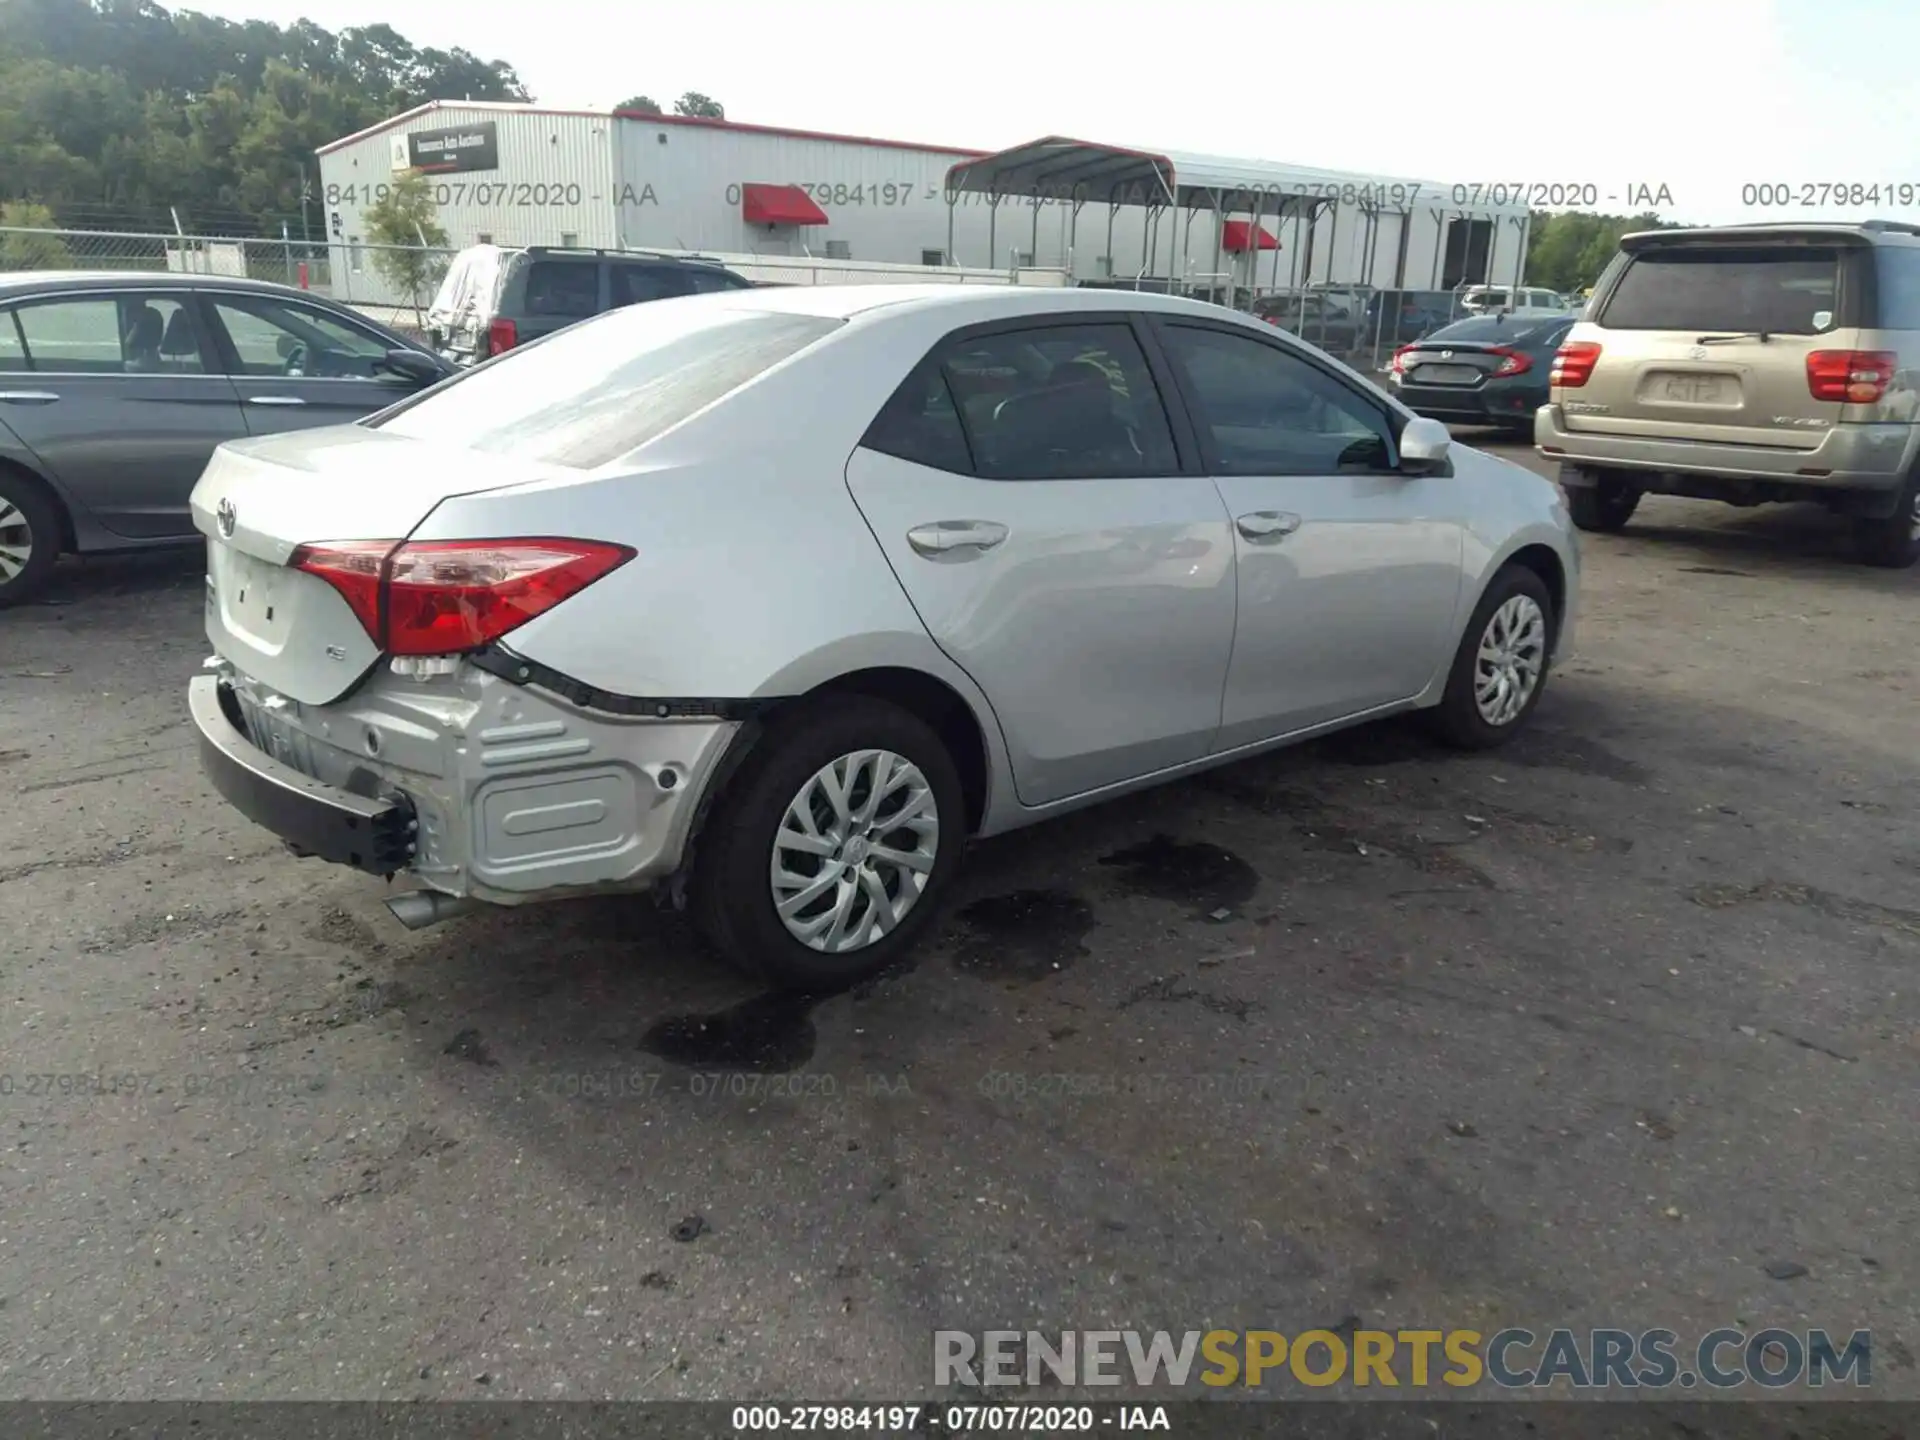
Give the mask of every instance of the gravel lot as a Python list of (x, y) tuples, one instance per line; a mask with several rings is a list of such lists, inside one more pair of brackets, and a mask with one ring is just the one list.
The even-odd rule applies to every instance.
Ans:
[[(1583, 628), (1529, 735), (1496, 758), (1456, 758), (1389, 723), (979, 846), (939, 938), (911, 972), (803, 1012), (704, 964), (675, 923), (643, 902), (586, 902), (405, 932), (385, 914), (377, 882), (288, 856), (218, 802), (200, 778), (183, 692), (202, 655), (196, 554), (69, 563), (46, 602), (0, 618), (0, 1063), (11, 1092), (0, 1096), (0, 1395), (27, 1398), (907, 1397), (927, 1393), (935, 1327), (1600, 1326), (1873, 1328), (1875, 1391), (1920, 1396), (1920, 1257), (1913, 1140), (1920, 1067), (1920, 829), (1916, 829), (1913, 606), (1920, 579), (1851, 565), (1836, 521), (1801, 510), (1746, 512), (1653, 498), (1625, 538), (1588, 538)], [(132, 1094), (88, 1094), (68, 1076), (138, 1076)]]

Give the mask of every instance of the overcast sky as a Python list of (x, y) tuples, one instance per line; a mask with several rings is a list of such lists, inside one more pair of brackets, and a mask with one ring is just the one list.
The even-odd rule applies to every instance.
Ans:
[[(1593, 184), (1603, 209), (1630, 209), (1630, 186), (1667, 187), (1673, 219), (1716, 220), (1864, 213), (1859, 203), (1815, 213), (1800, 208), (1800, 186), (1840, 182), (1883, 186), (1876, 214), (1920, 221), (1920, 2), (1898, 0), (1262, 0), (1256, 4), (980, 0), (912, 7), (869, 0), (632, 6), (596, 0), (199, 0), (189, 9), (287, 23), (303, 15), (330, 29), (387, 21), (415, 42), (509, 61), (541, 103), (598, 108), (644, 92), (665, 105), (690, 88), (719, 98), (732, 120), (991, 149), (1047, 134), (1452, 182)], [(1791, 186), (1793, 205), (1757, 211), (1742, 205), (1744, 185)]]

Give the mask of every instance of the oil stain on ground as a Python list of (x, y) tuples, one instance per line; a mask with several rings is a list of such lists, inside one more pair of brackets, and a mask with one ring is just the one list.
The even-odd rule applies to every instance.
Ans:
[(811, 1013), (827, 995), (776, 992), (762, 995), (719, 1012), (672, 1017), (654, 1024), (639, 1041), (639, 1048), (668, 1062), (690, 1068), (773, 1075), (797, 1070), (812, 1058), (817, 1040)]
[(1132, 892), (1176, 903), (1197, 906), (1202, 912), (1245, 904), (1257, 890), (1259, 876), (1246, 862), (1223, 848), (1204, 841), (1182, 841), (1160, 833), (1140, 843), (1102, 856), (1100, 864), (1117, 869), (1121, 883)]
[(1025, 983), (1041, 980), (1066, 969), (1089, 952), (1083, 940), (1096, 922), (1090, 906), (1077, 896), (1062, 891), (1025, 889), (975, 900), (958, 913), (966, 931), (953, 960), (956, 969), (979, 978)]

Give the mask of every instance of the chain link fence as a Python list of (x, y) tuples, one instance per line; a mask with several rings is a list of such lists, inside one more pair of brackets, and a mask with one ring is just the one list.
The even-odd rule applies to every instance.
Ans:
[[(0, 271), (81, 270), (227, 275), (275, 282), (313, 291), (361, 309), (382, 322), (402, 328), (417, 328), (457, 251), (451, 248), (376, 245), (359, 241), (245, 238), (15, 227), (0, 229)], [(649, 249), (644, 253), (718, 261), (748, 279), (764, 284), (915, 283), (1062, 285), (1070, 283), (1064, 271), (1042, 268), (1002, 271), (838, 260), (824, 257), (743, 254)]]
[[(0, 272), (64, 269), (229, 275), (275, 282), (320, 293), (402, 331), (420, 332), (429, 305), (457, 250), (320, 240), (241, 238), (55, 229), (0, 228)], [(1229, 303), (1308, 341), (1365, 373), (1380, 372), (1398, 349), (1474, 312), (1466, 304), (1471, 290), (1378, 289), (1368, 285), (1323, 284), (1297, 288), (1210, 290), (1203, 278), (1176, 286), (1162, 279), (1082, 282), (1109, 288), (1174, 289), (1214, 303)], [(1049, 268), (997, 270), (848, 261), (821, 257), (653, 250), (644, 253), (719, 261), (746, 278), (763, 284), (912, 283), (1073, 285), (1066, 271)]]

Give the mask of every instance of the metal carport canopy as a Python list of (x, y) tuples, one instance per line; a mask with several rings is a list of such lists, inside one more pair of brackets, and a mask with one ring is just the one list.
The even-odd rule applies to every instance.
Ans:
[(1043, 198), (1143, 205), (1213, 206), (1228, 196), (1289, 196), (1337, 201), (1357, 191), (1371, 192), (1391, 204), (1412, 204), (1423, 196), (1439, 202), (1445, 188), (1435, 183), (1173, 151), (1153, 151), (1090, 142), (1062, 136), (1051, 136), (951, 166), (947, 176), (947, 193), (980, 193), (1002, 198)]

